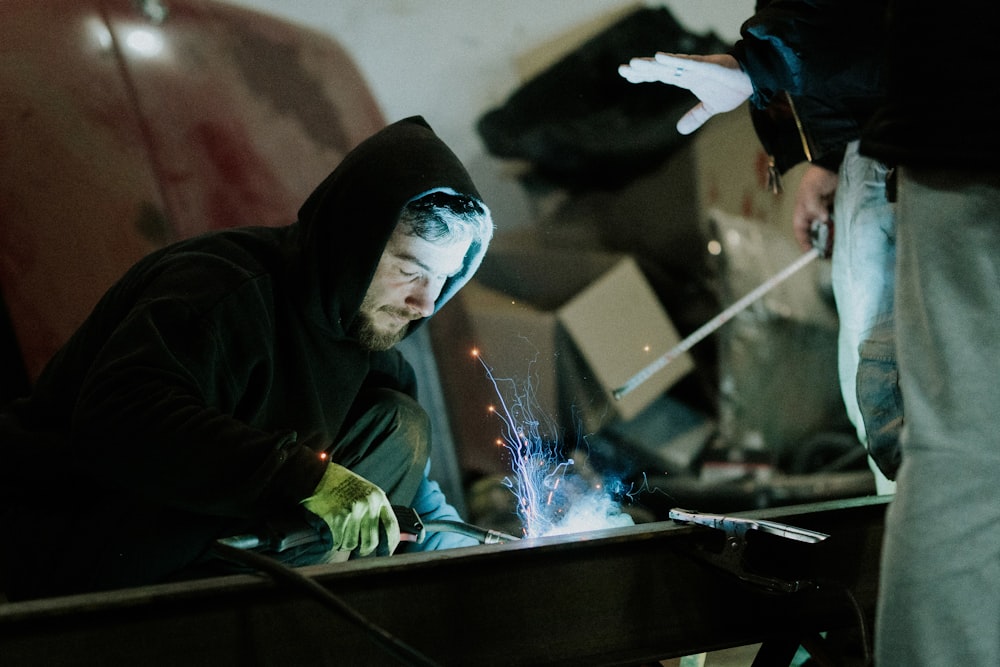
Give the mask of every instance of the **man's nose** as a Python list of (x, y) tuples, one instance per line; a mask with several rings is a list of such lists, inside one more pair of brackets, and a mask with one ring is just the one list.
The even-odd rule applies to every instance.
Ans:
[(424, 281), (419, 285), (415, 286), (408, 298), (408, 305), (418, 311), (422, 317), (428, 317), (433, 314), (435, 302), (441, 291), (443, 283), (436, 281)]

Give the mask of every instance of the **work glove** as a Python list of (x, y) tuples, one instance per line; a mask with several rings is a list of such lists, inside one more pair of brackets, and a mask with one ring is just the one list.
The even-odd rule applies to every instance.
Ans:
[(360, 556), (370, 555), (381, 545), (380, 551), (387, 555), (394, 552), (400, 541), (400, 529), (388, 498), (381, 488), (346, 468), (330, 462), (312, 496), (302, 501), (304, 507), (324, 520), (332, 531), (333, 551), (352, 551), (357, 549)]
[(696, 55), (666, 54), (661, 52), (650, 58), (632, 58), (628, 64), (619, 66), (619, 74), (631, 83), (661, 82), (689, 90), (701, 101), (679, 120), (676, 127), (680, 134), (690, 134), (706, 122), (711, 116), (736, 109), (753, 94), (752, 82), (734, 57), (728, 54)]

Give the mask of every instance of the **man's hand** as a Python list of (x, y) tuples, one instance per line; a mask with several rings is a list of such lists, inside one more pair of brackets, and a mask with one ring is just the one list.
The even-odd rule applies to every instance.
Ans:
[(632, 83), (661, 82), (687, 89), (697, 96), (700, 103), (688, 111), (677, 123), (677, 130), (682, 134), (690, 134), (701, 126), (713, 115), (735, 109), (752, 95), (753, 89), (750, 79), (742, 70), (735, 58), (727, 54), (719, 54), (703, 56), (657, 53), (654, 58), (632, 58), (628, 64), (619, 66), (619, 74)]
[(394, 552), (400, 541), (399, 525), (386, 494), (379, 487), (342, 466), (330, 463), (313, 495), (303, 501), (303, 506), (326, 521), (332, 531), (334, 550), (351, 551), (358, 548), (360, 556), (366, 556), (374, 552), (379, 543), (379, 528), (383, 528), (388, 553)]
[(832, 233), (834, 231), (831, 216), (832, 205), (839, 178), (837, 173), (816, 165), (809, 165), (803, 174), (796, 192), (792, 216), (793, 235), (800, 246), (805, 252), (813, 246), (811, 231), (813, 221), (819, 221), (828, 225)]

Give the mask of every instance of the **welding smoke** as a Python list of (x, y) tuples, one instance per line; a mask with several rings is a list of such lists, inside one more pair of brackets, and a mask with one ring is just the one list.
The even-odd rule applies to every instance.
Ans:
[(634, 525), (631, 515), (622, 511), (619, 497), (611, 491), (613, 484), (595, 483), (584, 474), (571, 471), (565, 478), (563, 491), (555, 505), (547, 509), (550, 516), (540, 534), (535, 536), (563, 535), (624, 526)]

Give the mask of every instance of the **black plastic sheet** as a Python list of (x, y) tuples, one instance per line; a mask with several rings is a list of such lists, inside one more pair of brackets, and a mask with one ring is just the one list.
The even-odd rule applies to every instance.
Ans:
[(568, 189), (614, 189), (655, 168), (688, 138), (676, 132), (675, 123), (698, 100), (687, 90), (659, 83), (631, 84), (618, 74), (618, 66), (637, 56), (650, 56), (659, 51), (700, 54), (725, 52), (728, 46), (713, 34), (696, 35), (683, 28), (666, 8), (641, 8), (628, 15), (521, 86), (499, 107), (486, 112), (476, 126), (489, 152), (499, 157), (527, 160), (537, 176)]

